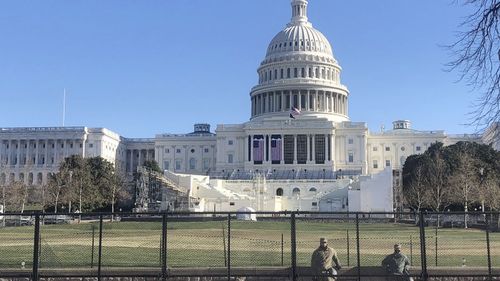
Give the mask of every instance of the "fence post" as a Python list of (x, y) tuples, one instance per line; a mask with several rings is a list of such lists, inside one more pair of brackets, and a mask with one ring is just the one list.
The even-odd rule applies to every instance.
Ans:
[(413, 245), (412, 236), (410, 233), (410, 264), (413, 265)]
[(103, 216), (104, 215), (100, 214), (99, 219), (99, 236), (98, 255), (98, 263), (97, 280), (100, 281), (101, 279), (101, 275), (102, 257), (102, 245), (103, 227)]
[(94, 223), (91, 224), (92, 228), (92, 240), (91, 245), (92, 243), (91, 248), (91, 266), (89, 267), (93, 268), (94, 258), (95, 239), (95, 227)]
[(436, 222), (435, 233), (435, 265), (437, 268), (438, 264), (438, 222)]
[(296, 258), (296, 223), (295, 212), (292, 212), (291, 215), (291, 256), (292, 276), (292, 281), (296, 281), (297, 279), (296, 269), (297, 263)]
[(486, 220), (486, 233), (487, 251), (488, 269), (489, 280), (492, 281), (492, 269), (491, 260), (490, 241), (490, 234), (489, 236), (490, 230), (490, 226), (488, 222), (488, 220)]
[(162, 238), (161, 251), (162, 257), (161, 255), (162, 269), (162, 280), (165, 281), (167, 278), (167, 215), (164, 213), (162, 217)]
[(426, 255), (425, 235), (425, 231), (424, 216), (423, 210), (420, 210), (419, 218), (420, 238), (420, 242), (421, 262), (422, 271), (421, 273), (421, 277), (423, 281), (427, 281), (428, 275), (427, 271), (427, 267), (426, 260), (427, 262)]
[(362, 280), (361, 279), (360, 256), (360, 246), (359, 227), (359, 213), (356, 213), (356, 235), (357, 259), (357, 267), (358, 281)]
[(40, 239), (40, 216), (37, 212), (35, 215), (35, 221), (34, 238), (33, 259), (32, 280), (34, 281), (38, 281), (39, 258), (39, 254), (40, 244), (39, 245)]
[(350, 242), (349, 231), (347, 228), (347, 265), (349, 268), (350, 264)]
[(281, 237), (281, 266), (284, 266), (284, 236), (282, 232)]
[(227, 243), (228, 241), (227, 249), (228, 247), (227, 258), (227, 277), (228, 281), (230, 280), (231, 274), (231, 213), (228, 213), (228, 238)]

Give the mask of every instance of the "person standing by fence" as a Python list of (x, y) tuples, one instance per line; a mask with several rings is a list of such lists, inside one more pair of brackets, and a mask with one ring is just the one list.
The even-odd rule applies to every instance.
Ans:
[(382, 262), (382, 266), (388, 274), (396, 276), (402, 276), (404, 281), (410, 281), (413, 279), (409, 275), (408, 267), (410, 266), (410, 261), (405, 255), (401, 253), (401, 244), (394, 244), (394, 253), (386, 256)]
[[(326, 238), (320, 238), (320, 244), (318, 248), (313, 252), (311, 259), (311, 269), (313, 276), (313, 281), (334, 281), (337, 274), (337, 270), (340, 270), (341, 266), (338, 259), (336, 251), (332, 248), (328, 246), (328, 242)], [(335, 268), (333, 265), (335, 262)]]

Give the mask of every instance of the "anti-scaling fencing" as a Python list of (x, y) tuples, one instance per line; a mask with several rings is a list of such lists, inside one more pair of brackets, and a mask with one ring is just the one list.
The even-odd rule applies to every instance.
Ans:
[(28, 277), (35, 280), (64, 272), (65, 276), (97, 277), (121, 275), (165, 278), (187, 276), (216, 276), (221, 277), (254, 276), (281, 277), (293, 280), (314, 275), (310, 269), (312, 252), (317, 248), (321, 237), (327, 238), (329, 246), (335, 249), (342, 267), (338, 275), (356, 279), (369, 276), (388, 276), (381, 266), (381, 261), (392, 252), (394, 244), (400, 244), (403, 252), (411, 263), (409, 275), (419, 280), (440, 276), (462, 277), (473, 276), (491, 278), (500, 276), (500, 218), (498, 213), (345, 213), (323, 212), (249, 212), (242, 213), (221, 212), (200, 213), (109, 213), (87, 214), (5, 214), (0, 218), (0, 276)]

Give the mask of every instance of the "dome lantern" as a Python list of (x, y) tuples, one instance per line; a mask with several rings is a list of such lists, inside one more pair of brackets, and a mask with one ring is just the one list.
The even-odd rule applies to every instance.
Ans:
[(292, 8), (292, 16), (291, 20), (290, 25), (299, 25), (304, 24), (308, 22), (307, 13), (307, 7), (308, 1), (306, 0), (292, 0), (291, 4)]

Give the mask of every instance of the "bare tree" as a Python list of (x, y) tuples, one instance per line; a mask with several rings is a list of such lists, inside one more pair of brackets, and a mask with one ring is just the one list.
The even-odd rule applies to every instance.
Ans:
[(469, 204), (478, 199), (479, 187), (479, 180), (475, 163), (475, 160), (465, 146), (464, 149), (459, 152), (457, 160), (456, 167), (449, 177), (450, 189), (456, 191), (451, 193), (451, 199), (456, 203), (464, 205), (464, 228), (468, 228), (468, 208)]
[(405, 200), (408, 204), (417, 208), (417, 212), (420, 212), (420, 209), (426, 204), (426, 200), (428, 200), (428, 193), (429, 193), (424, 175), (422, 166), (416, 166), (414, 172), (415, 176), (413, 181), (409, 184), (408, 188), (406, 188), (404, 196)]
[(454, 54), (454, 60), (449, 63), (450, 69), (459, 71), (461, 75), (459, 79), (465, 81), (474, 89), (482, 90), (482, 94), (478, 97), (472, 113), (470, 125), (475, 125), (478, 129), (483, 130), (493, 123), (500, 121), (500, 0), (463, 0), (466, 6), (474, 6), (474, 12), (464, 20), (460, 27), (466, 30), (460, 33), (456, 42), (450, 46)]

